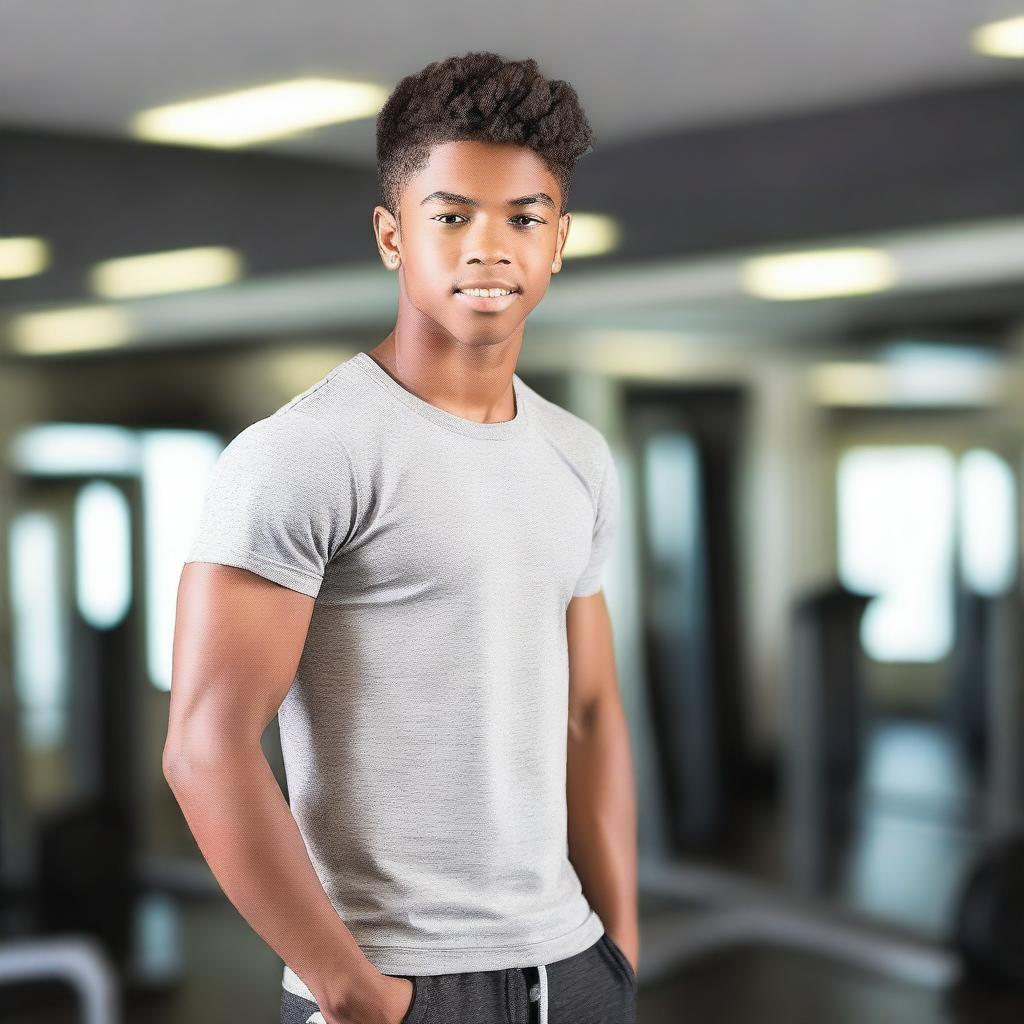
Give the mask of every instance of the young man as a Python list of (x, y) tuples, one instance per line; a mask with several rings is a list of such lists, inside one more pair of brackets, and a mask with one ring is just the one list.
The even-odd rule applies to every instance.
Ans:
[[(281, 1021), (338, 1024), (597, 1024), (635, 1020), (638, 941), (633, 771), (600, 577), (618, 515), (619, 481), (601, 432), (533, 391), (515, 373), (526, 318), (560, 268), (571, 219), (565, 208), (571, 168), (590, 143), (590, 128), (571, 85), (542, 78), (533, 60), (512, 62), (485, 51), (435, 63), (401, 81), (378, 116), (378, 168), (383, 202), (373, 210), (376, 241), (385, 266), (398, 272), (399, 300), (396, 327), (375, 349), (342, 362), (310, 388), (233, 438), (217, 463), (179, 589), (165, 774), (207, 861), (233, 904), (284, 961)], [(278, 713), (290, 809), (262, 753), (261, 734)]]

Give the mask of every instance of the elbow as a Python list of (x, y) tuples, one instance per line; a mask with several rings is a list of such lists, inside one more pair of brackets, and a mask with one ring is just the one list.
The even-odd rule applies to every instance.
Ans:
[[(162, 774), (172, 790), (176, 790), (183, 782), (205, 759), (200, 753), (203, 748), (197, 745), (198, 740), (193, 729), (178, 727), (170, 730), (164, 745), (162, 755)], [(208, 745), (206, 749), (215, 749)]]
[(168, 741), (163, 748), (162, 759), (162, 773), (172, 792), (181, 775), (182, 755), (177, 745)]
[(193, 779), (206, 779), (251, 766), (255, 758), (263, 756), (260, 735), (253, 735), (253, 730), (227, 726), (220, 717), (195, 716), (188, 723), (172, 728), (165, 742), (162, 754), (162, 772), (171, 789), (177, 793)]

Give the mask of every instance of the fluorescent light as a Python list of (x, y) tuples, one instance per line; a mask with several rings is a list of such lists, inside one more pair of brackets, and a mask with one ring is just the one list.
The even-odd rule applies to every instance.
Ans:
[(137, 438), (131, 429), (107, 424), (92, 424), (48, 422), (24, 427), (15, 434), (8, 447), (9, 464), (19, 472), (31, 476), (123, 476), (138, 475), (141, 470), (141, 455)]
[(979, 52), (991, 56), (1010, 58), (1024, 58), (1024, 15), (987, 23), (976, 28), (972, 33), (970, 39), (973, 48)]
[(892, 365), (901, 364), (909, 366), (937, 366), (964, 367), (968, 372), (975, 367), (996, 365), (1003, 357), (995, 351), (967, 345), (938, 343), (929, 341), (907, 340), (899, 340), (886, 343), (881, 350), (885, 361)]
[(822, 405), (835, 406), (917, 406), (921, 407), (940, 406), (983, 407), (998, 402), (1002, 395), (1002, 377), (998, 365), (967, 366), (958, 361), (945, 362), (939, 359), (931, 363), (915, 360), (898, 362), (830, 362), (817, 364), (808, 371), (809, 391), (814, 401)]
[(219, 286), (238, 279), (241, 273), (242, 260), (236, 250), (220, 247), (201, 247), (106, 260), (95, 265), (90, 274), (91, 287), (99, 295), (105, 298), (117, 299), (149, 294), (191, 290)]
[(14, 321), (12, 331), (14, 347), (24, 354), (51, 354), (114, 347), (130, 339), (134, 333), (133, 320), (126, 312), (114, 306), (85, 306), (23, 314)]
[(756, 297), (777, 300), (798, 300), (874, 292), (890, 287), (896, 278), (892, 260), (884, 250), (868, 248), (836, 248), (754, 257), (744, 260), (740, 270), (743, 289)]
[(563, 254), (565, 258), (573, 258), (597, 255), (609, 252), (617, 246), (620, 235), (618, 224), (614, 218), (600, 214), (571, 212), (570, 224), (568, 236)]
[(24, 236), (16, 237), (0, 238), (0, 279), (13, 279), (31, 276), (42, 272), (50, 263), (49, 245), (43, 238)]
[(225, 148), (237, 147), (288, 136), (304, 130), (376, 115), (389, 94), (383, 87), (370, 83), (318, 78), (305, 78), (256, 87), (197, 100), (166, 105), (141, 112), (132, 119), (130, 129), (136, 137), (148, 140)]

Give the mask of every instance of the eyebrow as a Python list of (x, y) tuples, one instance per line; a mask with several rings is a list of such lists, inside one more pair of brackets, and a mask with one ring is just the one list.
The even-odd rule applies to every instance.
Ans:
[[(455, 193), (440, 190), (431, 193), (422, 200), (420, 206), (433, 201), (475, 207), (481, 204), (475, 199)], [(505, 205), (516, 206), (543, 205), (554, 209), (556, 205), (550, 196), (543, 192), (508, 200)]]

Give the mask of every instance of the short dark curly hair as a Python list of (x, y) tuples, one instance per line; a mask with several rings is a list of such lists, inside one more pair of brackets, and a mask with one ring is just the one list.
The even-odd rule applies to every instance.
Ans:
[(448, 141), (482, 141), (523, 145), (535, 150), (558, 181), (561, 193), (561, 214), (565, 213), (570, 182), (576, 160), (592, 149), (593, 132), (572, 85), (562, 80), (546, 80), (533, 59), (509, 60), (493, 52), (477, 51), (431, 63), (399, 82), (379, 112), (376, 123), (377, 174), (382, 205), (397, 218), (399, 193), (410, 177), (427, 164), (432, 146)]

